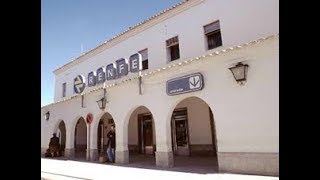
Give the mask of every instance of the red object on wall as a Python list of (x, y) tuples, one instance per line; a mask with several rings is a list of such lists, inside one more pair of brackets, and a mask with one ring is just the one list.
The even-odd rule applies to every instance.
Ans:
[(89, 114), (87, 114), (86, 121), (88, 124), (92, 124), (91, 123), (93, 120), (93, 116), (90, 112)]

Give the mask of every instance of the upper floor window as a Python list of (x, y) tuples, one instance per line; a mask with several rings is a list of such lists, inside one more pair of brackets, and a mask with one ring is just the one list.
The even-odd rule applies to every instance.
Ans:
[(167, 50), (170, 62), (171, 61), (172, 61), (176, 60), (180, 58), (179, 45), (179, 41), (178, 36), (171, 38), (166, 41)]
[(215, 21), (217, 22), (214, 22), (205, 26), (204, 27), (204, 31), (206, 36), (207, 42), (207, 46), (208, 50), (221, 46), (222, 46), (222, 41), (221, 37), (220, 26), (219, 21)]
[(62, 97), (66, 97), (66, 83), (63, 83), (62, 86)]
[(141, 54), (142, 58), (142, 70), (148, 69), (148, 49), (145, 49), (138, 52)]

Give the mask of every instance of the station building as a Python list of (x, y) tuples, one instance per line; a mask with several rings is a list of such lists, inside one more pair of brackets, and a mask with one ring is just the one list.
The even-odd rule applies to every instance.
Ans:
[(128, 29), (53, 71), (55, 78), (54, 103), (41, 107), (41, 154), (45, 153), (53, 133), (58, 133), (64, 156), (71, 159), (82, 158), (91, 161), (98, 161), (100, 156), (105, 153), (107, 140), (106, 135), (111, 125), (115, 124), (116, 134), (116, 163), (127, 165), (136, 154), (150, 156), (154, 159), (154, 166), (169, 167), (175, 166), (175, 158), (202, 156), (212, 159), (220, 172), (237, 172), (266, 175), (279, 175), (279, 2), (275, 0), (186, 0), (171, 7)]

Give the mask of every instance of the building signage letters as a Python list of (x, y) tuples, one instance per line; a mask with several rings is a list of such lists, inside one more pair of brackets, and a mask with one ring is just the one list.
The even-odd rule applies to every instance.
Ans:
[[(139, 72), (142, 68), (142, 57), (140, 53), (135, 53), (129, 57), (129, 60), (122, 58), (118, 60), (115, 61), (115, 63), (108, 64), (106, 67), (101, 67), (95, 71), (89, 72), (88, 75), (88, 84), (87, 82), (88, 87), (96, 86), (97, 85), (103, 83), (107, 80), (112, 80), (128, 75), (129, 72), (134, 73)], [(83, 92), (84, 89), (86, 84), (85, 85), (85, 80), (83, 76), (82, 75), (78, 75), (74, 80), (74, 92), (78, 94)]]
[(172, 79), (167, 81), (166, 86), (166, 91), (169, 96), (181, 94), (191, 92), (202, 90), (204, 86), (203, 75), (200, 73), (196, 73), (192, 74), (176, 78)]

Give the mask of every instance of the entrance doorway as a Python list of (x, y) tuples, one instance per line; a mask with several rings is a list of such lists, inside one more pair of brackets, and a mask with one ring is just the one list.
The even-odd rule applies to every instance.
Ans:
[(63, 156), (64, 154), (65, 147), (66, 141), (66, 129), (64, 121), (61, 121), (59, 124), (58, 128), (56, 132), (58, 139), (59, 137), (60, 149)]
[(97, 145), (99, 156), (104, 156), (106, 155), (107, 145), (109, 139), (107, 136), (107, 135), (110, 131), (112, 125), (115, 126), (115, 124), (113, 118), (110, 113), (105, 113), (100, 119), (97, 131)]
[(190, 155), (189, 142), (188, 122), (187, 109), (188, 108), (183, 108), (179, 109), (175, 109), (172, 116), (172, 125), (173, 149), (175, 154), (178, 155)]
[(84, 159), (86, 159), (87, 141), (87, 126), (85, 121), (84, 118), (81, 117), (77, 122), (77, 123), (75, 127), (74, 141), (75, 153), (75, 158)]
[(201, 99), (197, 97), (188, 97), (177, 104), (171, 115), (171, 127), (172, 147), (174, 155), (174, 167), (184, 167), (188, 165), (188, 164), (200, 169), (204, 168), (213, 172), (218, 172), (217, 146), (216, 135), (214, 119), (213, 113), (211, 109), (206, 102)]
[(139, 106), (131, 113), (128, 124), (128, 138), (129, 160), (129, 164), (144, 165), (153, 166), (156, 164), (155, 155), (156, 147), (155, 126), (153, 116), (150, 110), (143, 106)]
[(138, 117), (139, 126), (138, 124), (139, 140), (139, 152), (143, 154), (154, 154), (153, 130), (152, 115), (150, 114), (139, 114)]

